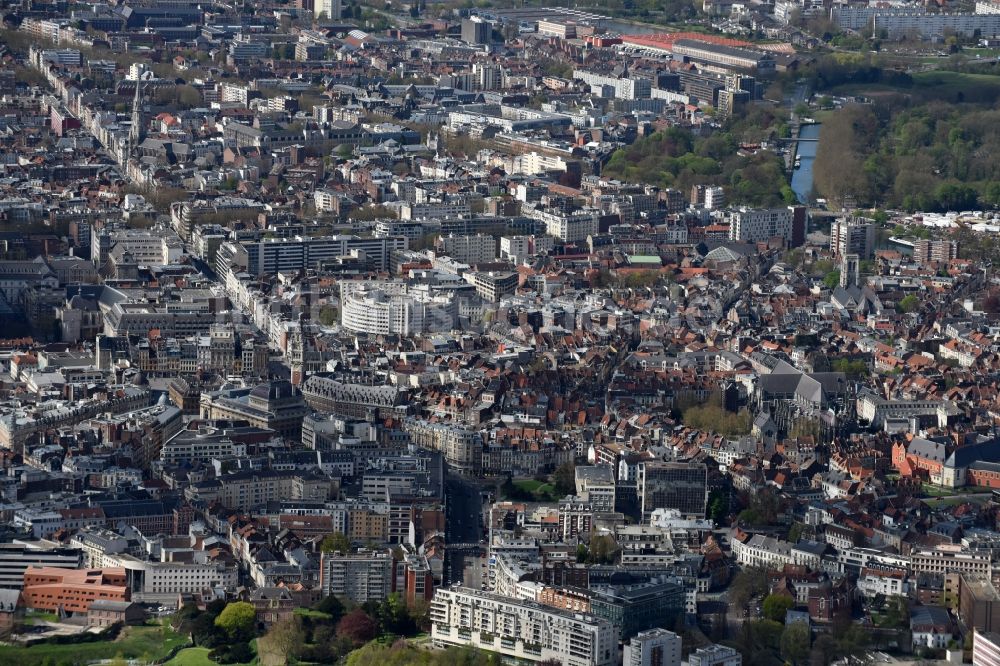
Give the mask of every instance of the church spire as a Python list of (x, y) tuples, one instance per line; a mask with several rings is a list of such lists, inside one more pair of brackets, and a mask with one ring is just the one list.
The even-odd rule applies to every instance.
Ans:
[(137, 149), (143, 138), (143, 122), (141, 106), (141, 79), (137, 78), (135, 84), (135, 93), (132, 108), (130, 133), (129, 134), (129, 153), (131, 154)]

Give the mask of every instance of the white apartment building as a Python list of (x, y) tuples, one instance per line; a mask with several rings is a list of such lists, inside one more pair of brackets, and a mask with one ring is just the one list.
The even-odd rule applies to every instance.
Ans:
[(545, 154), (534, 152), (529, 152), (507, 157), (495, 156), (491, 159), (490, 163), (500, 166), (509, 174), (515, 174), (534, 175), (552, 172), (564, 172), (568, 170), (569, 162), (561, 156)]
[(611, 465), (581, 466), (576, 467), (575, 476), (576, 495), (584, 501), (592, 505), (595, 511), (604, 512), (614, 512), (616, 488), (614, 473), (614, 469)]
[(725, 204), (725, 194), (724, 189), (720, 186), (711, 186), (705, 188), (704, 194), (705, 198), (704, 205), (705, 209), (712, 210), (722, 208)]
[(198, 433), (191, 433), (187, 431), (182, 431), (173, 438), (163, 444), (160, 454), (160, 460), (166, 465), (174, 465), (186, 462), (192, 463), (200, 461), (205, 462), (218, 458), (242, 457), (246, 455), (246, 445), (234, 442), (227, 437), (217, 436), (206, 427), (201, 427)]
[(512, 294), (516, 291), (518, 284), (518, 274), (514, 272), (502, 271), (496, 272), (495, 271), (484, 272), (466, 273), (465, 279), (475, 286), (477, 292), (481, 297), (490, 302), (499, 302), (506, 295)]
[(525, 560), (517, 553), (493, 553), (490, 559), (489, 572), (489, 589), (494, 593), (507, 598), (529, 600), (536, 600), (536, 594), (532, 587), (523, 585), (530, 582), (531, 575), (537, 567), (530, 560)]
[(910, 568), (913, 573), (931, 573), (942, 574), (950, 572), (955, 572), (991, 576), (992, 567), (990, 554), (966, 551), (962, 546), (946, 544), (934, 548), (914, 551), (910, 553)]
[(400, 209), (400, 219), (405, 220), (438, 219), (447, 219), (467, 217), (471, 215), (471, 204), (466, 200), (455, 200), (457, 201), (404, 204)]
[(859, 396), (856, 402), (856, 406), (858, 417), (870, 423), (873, 427), (881, 428), (887, 420), (906, 418), (916, 415), (922, 415), (939, 414), (939, 422), (942, 416), (947, 417), (947, 403), (940, 400), (888, 400), (873, 392), (868, 391)]
[(857, 588), (860, 593), (867, 597), (884, 596), (908, 596), (909, 588), (905, 569), (875, 566), (863, 568), (858, 579)]
[(315, 0), (313, 9), (315, 17), (323, 17), (330, 20), (340, 20), (342, 17), (342, 4), (341, 0)]
[(83, 566), (90, 568), (105, 568), (117, 565), (111, 563), (113, 558), (117, 555), (124, 553), (128, 550), (128, 539), (110, 530), (96, 527), (79, 531), (70, 538), (70, 547), (80, 549), (83, 556)]
[(905, 569), (909, 567), (910, 561), (908, 557), (882, 552), (884, 551), (868, 548), (855, 547), (837, 549), (837, 560), (841, 568), (860, 571), (863, 567), (874, 566), (885, 566)]
[(508, 260), (517, 265), (521, 264), (529, 257), (541, 254), (546, 254), (554, 248), (554, 240), (551, 236), (539, 235), (518, 235), (516, 236), (503, 236), (500, 240), (500, 246), (501, 258)]
[(434, 423), (420, 419), (407, 419), (402, 426), (412, 442), (420, 447), (442, 452), (451, 470), (463, 474), (474, 474), (480, 470), (482, 463), (483, 442), (481, 433), (477, 430), (449, 423)]
[(982, 632), (977, 630), (974, 632), (973, 645), (972, 663), (978, 666), (1000, 666), (1000, 634), (992, 632)]
[(106, 263), (111, 252), (116, 248), (130, 254), (136, 263), (156, 266), (176, 264), (184, 254), (183, 242), (173, 230), (161, 227), (154, 229), (126, 229), (102, 230), (92, 234), (91, 253), (91, 260), (100, 268)]
[(624, 652), (623, 666), (681, 666), (681, 657), (682, 640), (679, 635), (661, 628), (655, 628), (640, 632), (625, 645)]
[(393, 560), (389, 552), (361, 551), (356, 553), (343, 554), (326, 552), (322, 554), (320, 569), (320, 583), (325, 596), (332, 594), (342, 598), (347, 598), (359, 604), (372, 600), (379, 601), (388, 597), (392, 592)]
[(793, 212), (791, 208), (762, 209), (741, 208), (732, 212), (729, 217), (731, 241), (754, 242), (763, 242), (775, 237), (791, 240), (793, 229)]
[(745, 566), (755, 566), (773, 568), (781, 568), (784, 564), (793, 564), (792, 545), (788, 542), (759, 534), (755, 534), (744, 542), (734, 538), (732, 542), (733, 555), (737, 561)]
[(618, 663), (618, 629), (606, 620), (583, 614), (567, 612), (530, 601), (513, 599), (458, 586), (437, 590), (431, 602), (432, 640), (437, 646), (470, 645), (497, 653), (505, 657), (534, 662), (555, 661), (567, 666), (610, 666)]
[(739, 652), (732, 648), (720, 645), (714, 644), (698, 649), (690, 654), (688, 662), (689, 666), (742, 666), (742, 658)]
[(337, 194), (330, 190), (318, 188), (313, 193), (314, 199), (314, 203), (317, 213), (330, 212), (336, 209)]
[(495, 63), (483, 62), (473, 63), (472, 72), (477, 78), (478, 90), (495, 90), (502, 87), (503, 77), (503, 71), (500, 65)]
[(613, 98), (626, 100), (649, 99), (651, 95), (652, 84), (649, 79), (637, 77), (628, 77), (620, 78), (583, 70), (574, 70), (573, 78), (584, 82), (590, 87), (593, 94), (598, 97)]
[(565, 242), (579, 242), (586, 241), (589, 236), (596, 235), (599, 231), (599, 219), (597, 211), (578, 211), (568, 215), (563, 214), (535, 211), (532, 217), (539, 219), (546, 224), (546, 233)]
[(838, 257), (855, 254), (864, 260), (872, 257), (875, 249), (876, 231), (875, 224), (870, 220), (862, 218), (849, 217), (836, 220), (831, 227), (831, 251)]
[(341, 325), (352, 331), (380, 335), (394, 334), (408, 336), (434, 332), (446, 332), (455, 328), (458, 312), (457, 300), (445, 295), (437, 296), (403, 293), (389, 293), (377, 289), (352, 291), (343, 296), (341, 306)]
[(496, 259), (496, 239), (492, 236), (483, 234), (469, 235), (460, 235), (450, 234), (440, 238), (439, 242), (443, 254), (447, 255), (460, 263), (473, 264), (491, 262)]
[[(121, 554), (114, 556), (105, 556), (105, 560), (112, 566), (125, 568), (128, 583), (133, 595), (133, 600), (173, 599), (179, 594), (200, 592), (207, 588), (221, 587), (234, 592), (238, 584), (237, 568), (234, 564), (207, 561), (201, 562), (154, 562), (141, 560), (129, 554)], [(195, 555), (207, 556), (202, 552), (196, 552)]]

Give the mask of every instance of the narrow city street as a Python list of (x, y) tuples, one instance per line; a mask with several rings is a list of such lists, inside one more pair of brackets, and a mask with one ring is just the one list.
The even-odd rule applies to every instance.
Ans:
[[(482, 497), (480, 487), (461, 478), (450, 476), (446, 483), (446, 543), (450, 545), (466, 545), (479, 544), (482, 538)], [(477, 549), (463, 548), (449, 548), (447, 562), (446, 579), (448, 583), (462, 582), (467, 585), (479, 589), (481, 585), (482, 558), (478, 556)]]

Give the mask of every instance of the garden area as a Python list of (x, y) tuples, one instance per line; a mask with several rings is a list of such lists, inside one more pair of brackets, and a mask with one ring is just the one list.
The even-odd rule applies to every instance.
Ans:
[(103, 659), (120, 658), (124, 660), (156, 661), (165, 658), (176, 648), (186, 643), (188, 639), (165, 623), (156, 622), (134, 627), (110, 627), (99, 634), (85, 634), (38, 642), (28, 646), (0, 645), (0, 663), (22, 666), (74, 666), (87, 664)]
[(556, 502), (568, 495), (575, 493), (575, 465), (571, 463), (566, 463), (555, 470), (553, 474), (547, 476), (543, 474), (532, 478), (513, 479), (509, 478), (504, 482), (500, 489), (501, 496), (507, 500), (530, 502)]

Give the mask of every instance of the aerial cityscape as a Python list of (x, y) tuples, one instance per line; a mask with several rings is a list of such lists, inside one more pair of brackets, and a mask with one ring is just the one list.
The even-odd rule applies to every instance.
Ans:
[(170, 666), (334, 664), (349, 666), (849, 666), (871, 664), (1000, 666), (1000, 274), (1000, 29), (1000, 0), (609, 0), (591, 5), (533, 0), (108, 0), (0, 0), (0, 666)]

